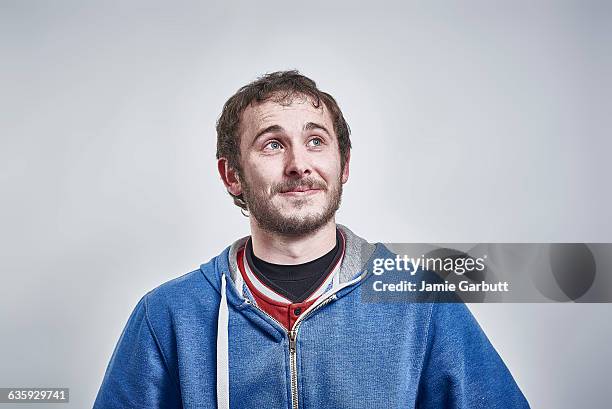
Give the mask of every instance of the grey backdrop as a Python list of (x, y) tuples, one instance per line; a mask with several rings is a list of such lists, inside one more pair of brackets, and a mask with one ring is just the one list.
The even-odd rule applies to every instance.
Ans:
[[(351, 174), (337, 220), (373, 242), (565, 242), (612, 241), (610, 137), (611, 3), (594, 1), (336, 2), (234, 2), (18, 1), (0, 1), (0, 118), (1, 124), (0, 177), (1, 184), (0, 387), (59, 386), (71, 388), (71, 403), (60, 407), (91, 407), (113, 348), (133, 307), (143, 294), (163, 282), (194, 269), (248, 231), (247, 219), (232, 205), (215, 171), (215, 122), (225, 99), (242, 85), (265, 72), (296, 67), (337, 98), (351, 126), (353, 142)], [(534, 408), (609, 408), (612, 329), (611, 305), (522, 305), (474, 305), (470, 307), (506, 362)]]

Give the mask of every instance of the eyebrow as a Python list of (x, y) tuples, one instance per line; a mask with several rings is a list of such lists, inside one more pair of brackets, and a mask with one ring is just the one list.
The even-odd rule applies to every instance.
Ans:
[(258, 132), (253, 140), (254, 142), (262, 135), (266, 133), (270, 133), (281, 132), (285, 129), (278, 125), (272, 125)]
[(312, 122), (309, 122), (305, 124), (303, 128), (304, 131), (308, 131), (318, 129), (322, 130), (326, 133), (331, 136), (331, 134), (326, 127), (320, 124)]

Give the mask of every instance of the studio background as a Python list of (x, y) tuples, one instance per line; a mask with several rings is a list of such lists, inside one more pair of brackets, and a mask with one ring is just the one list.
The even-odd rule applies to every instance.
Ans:
[[(0, 307), (0, 387), (70, 387), (71, 403), (57, 407), (86, 408), (92, 405), (112, 352), (130, 313), (141, 296), (159, 284), (193, 270), (248, 232), (248, 222), (225, 192), (215, 165), (215, 122), (226, 99), (242, 85), (269, 71), (297, 68), (337, 98), (352, 129), (351, 173), (336, 220), (370, 241), (389, 242), (612, 242), (611, 143), (611, 2), (546, 1), (328, 2), (280, 2), (6, 1), (0, 3), (0, 104), (1, 262)], [(534, 408), (609, 408), (612, 329), (610, 304), (490, 304), (469, 306)]]

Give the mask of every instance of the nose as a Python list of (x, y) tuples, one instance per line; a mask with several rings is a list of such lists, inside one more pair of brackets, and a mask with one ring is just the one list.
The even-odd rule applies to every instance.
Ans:
[(285, 175), (295, 178), (299, 178), (310, 175), (312, 172), (311, 166), (308, 159), (308, 153), (303, 149), (292, 147), (290, 150), (289, 148), (286, 155), (285, 170)]

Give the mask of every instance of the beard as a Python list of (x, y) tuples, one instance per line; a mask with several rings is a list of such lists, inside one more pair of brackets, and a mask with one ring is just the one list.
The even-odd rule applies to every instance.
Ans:
[[(309, 177), (297, 180), (292, 180), (272, 185), (269, 193), (262, 189), (254, 189), (244, 178), (242, 183), (244, 200), (247, 204), (249, 213), (263, 230), (286, 236), (296, 236), (308, 234), (317, 230), (326, 224), (333, 218), (341, 203), (342, 185), (340, 176), (331, 189), (322, 181), (318, 181)], [(297, 215), (285, 216), (272, 202), (274, 195), (293, 190), (299, 187), (306, 187), (310, 189), (321, 189), (323, 194), (327, 195), (326, 203), (321, 207), (319, 212), (305, 215)], [(290, 203), (293, 208), (300, 209), (307, 205), (311, 198), (291, 198)]]

